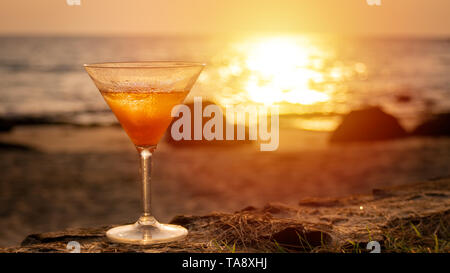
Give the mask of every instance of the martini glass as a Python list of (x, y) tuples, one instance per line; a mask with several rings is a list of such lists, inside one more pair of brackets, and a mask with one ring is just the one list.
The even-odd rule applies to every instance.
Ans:
[(117, 62), (115, 63), (104, 63), (86, 64), (84, 67), (123, 128), (135, 145), (140, 157), (142, 186), (143, 213), (135, 224), (114, 227), (106, 232), (106, 237), (115, 242), (145, 245), (172, 241), (181, 239), (187, 235), (187, 230), (182, 226), (159, 223), (152, 214), (151, 207), (151, 159), (159, 141), (172, 120), (171, 113), (173, 107), (183, 102), (204, 67), (204, 64), (187, 62)]

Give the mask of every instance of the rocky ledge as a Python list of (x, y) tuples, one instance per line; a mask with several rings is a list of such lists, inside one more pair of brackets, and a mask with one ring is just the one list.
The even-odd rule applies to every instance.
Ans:
[(72, 240), (80, 243), (82, 252), (147, 252), (151, 253), (164, 252), (365, 252), (368, 241), (378, 241), (385, 252), (450, 252), (450, 178), (440, 178), (412, 185), (373, 190), (371, 195), (363, 195), (334, 199), (311, 199), (301, 200), (295, 207), (281, 204), (269, 204), (263, 208), (248, 207), (234, 213), (213, 213), (202, 216), (177, 216), (170, 222), (182, 225), (190, 230), (187, 238), (177, 242), (145, 246), (124, 245), (109, 242), (104, 234), (110, 226), (91, 228), (68, 229), (63, 231), (29, 235), (23, 241), (20, 246), (0, 249), (0, 252), (70, 252), (66, 245)]

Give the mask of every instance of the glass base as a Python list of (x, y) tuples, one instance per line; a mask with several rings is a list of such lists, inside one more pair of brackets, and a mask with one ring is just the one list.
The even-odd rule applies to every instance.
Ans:
[(161, 224), (153, 216), (143, 216), (134, 224), (119, 226), (108, 230), (106, 233), (107, 238), (114, 242), (141, 245), (147, 245), (168, 242), (179, 240), (184, 238), (188, 233), (187, 229), (181, 226), (169, 224)]

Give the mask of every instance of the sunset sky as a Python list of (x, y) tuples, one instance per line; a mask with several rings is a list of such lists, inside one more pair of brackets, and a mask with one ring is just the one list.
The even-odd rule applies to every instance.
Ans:
[(147, 34), (214, 34), (244, 32), (320, 32), (343, 34), (370, 34), (429, 36), (450, 36), (450, 0), (382, 0), (382, 6), (369, 6), (366, 0), (276, 0), (167, 0), (163, 1), (145, 0), (81, 0), (81, 6), (69, 6), (65, 0), (1, 0), (0, 5), (0, 34), (12, 34), (103, 35), (116, 34), (120, 35)]

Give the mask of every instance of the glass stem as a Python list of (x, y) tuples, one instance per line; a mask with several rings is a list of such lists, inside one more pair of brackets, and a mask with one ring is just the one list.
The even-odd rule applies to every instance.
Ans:
[(156, 146), (144, 147), (136, 146), (140, 156), (140, 171), (142, 183), (142, 193), (143, 211), (143, 215), (139, 219), (138, 223), (145, 225), (150, 225), (155, 223), (155, 219), (152, 214), (151, 205), (151, 181), (152, 159), (152, 155), (156, 148)]

